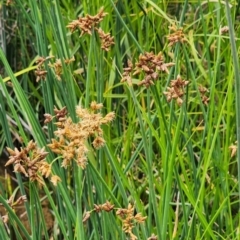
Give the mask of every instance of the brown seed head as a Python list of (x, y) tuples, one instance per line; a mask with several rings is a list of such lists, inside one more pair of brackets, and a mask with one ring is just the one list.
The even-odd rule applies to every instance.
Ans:
[(176, 25), (173, 25), (169, 27), (169, 28), (172, 33), (170, 33), (167, 37), (167, 38), (169, 42), (169, 46), (172, 46), (179, 42), (182, 43), (186, 42), (187, 41), (185, 37), (185, 35), (183, 31), (183, 28), (181, 27), (178, 28)]

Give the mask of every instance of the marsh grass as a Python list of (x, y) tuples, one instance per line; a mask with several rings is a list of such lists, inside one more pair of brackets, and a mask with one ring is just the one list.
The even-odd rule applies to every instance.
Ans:
[[(6, 44), (7, 54), (0, 49), (0, 57), (4, 73), (0, 78), (1, 86), (0, 96), (1, 108), (1, 151), (7, 146), (10, 156), (7, 165), (13, 165), (18, 188), (14, 189), (1, 187), (0, 203), (4, 210), (0, 227), (0, 239), (161, 239), (239, 239), (239, 173), (239, 103), (238, 54), (239, 44), (238, 9), (233, 1), (228, 5), (223, 1), (194, 2), (188, 1), (170, 4), (166, 1), (95, 1), (94, 5), (83, 1), (80, 5), (73, 1), (27, 1), (17, 0), (8, 5), (2, 3), (3, 16), (9, 16), (8, 24), (13, 23), (14, 38)], [(24, 209), (29, 228), (23, 223), (21, 214), (17, 214), (17, 208), (20, 204)], [(46, 205), (52, 214), (52, 223), (48, 224), (43, 210)], [(8, 55), (8, 47), (13, 45), (17, 51), (14, 57), (17, 64), (13, 66), (14, 58)]]

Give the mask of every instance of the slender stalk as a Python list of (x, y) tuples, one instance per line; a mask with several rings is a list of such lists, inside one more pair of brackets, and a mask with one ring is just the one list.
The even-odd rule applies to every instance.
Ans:
[[(234, 70), (235, 76), (234, 74), (235, 80), (235, 85), (236, 105), (235, 103), (236, 111), (236, 124), (237, 142), (237, 156), (238, 176), (238, 188), (239, 200), (240, 198), (240, 75), (239, 64), (236, 45), (235, 39), (234, 28), (232, 22), (230, 9), (229, 2), (230, 1), (226, 0), (226, 15), (228, 23), (229, 28), (230, 46), (231, 44), (232, 57)], [(240, 201), (239, 203), (239, 213), (240, 211)], [(240, 219), (240, 214), (239, 216), (239, 221)]]

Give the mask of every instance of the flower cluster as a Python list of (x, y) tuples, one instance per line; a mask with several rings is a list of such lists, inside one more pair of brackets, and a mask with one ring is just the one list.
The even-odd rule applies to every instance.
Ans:
[[(123, 224), (123, 231), (128, 234), (129, 234), (131, 240), (136, 240), (137, 238), (133, 233), (132, 231), (135, 224), (136, 223), (143, 223), (147, 217), (143, 217), (141, 213), (138, 213), (134, 215), (134, 207), (130, 204), (129, 204), (127, 209), (120, 208), (116, 209), (116, 215), (119, 216)], [(106, 203), (97, 205), (98, 204), (94, 204), (94, 209), (85, 213), (83, 217), (83, 222), (85, 223), (90, 217), (92, 212), (94, 212), (98, 213), (103, 211), (107, 212), (111, 212), (114, 208), (114, 205), (107, 201)], [(149, 239), (155, 239), (150, 237)]]
[(207, 97), (206, 94), (208, 91), (209, 93), (208, 89), (202, 86), (198, 86), (200, 87), (198, 88), (200, 93), (202, 102), (206, 105), (208, 105), (208, 104), (210, 100), (211, 99)]
[(80, 17), (76, 20), (74, 20), (67, 25), (67, 29), (68, 27), (72, 33), (73, 32), (77, 29), (79, 29), (81, 32), (80, 37), (86, 34), (92, 35), (92, 30), (95, 29), (98, 33), (101, 40), (101, 48), (106, 51), (108, 51), (110, 50), (110, 46), (114, 44), (113, 36), (112, 38), (109, 33), (105, 33), (101, 28), (97, 28), (97, 26), (103, 19), (107, 14), (108, 13), (105, 13), (103, 8), (101, 8), (98, 13), (94, 16), (88, 15), (85, 16), (87, 17)]
[(47, 72), (44, 67), (44, 62), (49, 59), (53, 57), (52, 55), (51, 57), (49, 56), (45, 58), (44, 57), (40, 57), (36, 60), (37, 66), (37, 68), (35, 72), (36, 76), (37, 76), (36, 81), (37, 82), (41, 80), (45, 80)]
[(67, 114), (68, 113), (66, 107), (64, 107), (61, 109), (60, 110), (55, 107), (54, 108), (54, 116), (50, 115), (52, 114), (45, 113), (44, 116), (45, 119), (44, 124), (46, 124), (50, 122), (55, 118), (60, 121), (60, 122), (65, 120), (65, 117)]
[[(44, 65), (43, 65), (45, 61), (50, 59), (55, 57), (53, 56), (49, 56), (45, 58), (43, 57), (39, 57), (36, 61), (37, 65), (37, 69), (36, 69), (35, 73), (37, 77), (36, 82), (40, 81), (41, 80), (45, 80), (46, 78), (47, 71), (45, 70)], [(49, 67), (53, 69), (57, 79), (60, 80), (61, 80), (62, 68), (62, 63), (60, 59), (56, 59), (56, 60), (53, 64), (49, 63), (48, 64)], [(63, 61), (67, 64), (69, 64), (75, 60), (74, 57), (70, 59), (66, 59)]]
[(183, 100), (182, 98), (184, 94), (184, 89), (189, 83), (189, 81), (183, 80), (181, 79), (180, 75), (178, 75), (176, 80), (172, 80), (170, 84), (170, 87), (167, 87), (167, 91), (164, 92), (164, 94), (166, 97), (168, 102), (169, 102), (173, 99), (175, 99), (176, 100), (178, 105), (181, 106), (183, 102)]
[(56, 176), (52, 175), (51, 170), (51, 165), (46, 162), (46, 157), (48, 153), (46, 152), (45, 152), (44, 148), (40, 149), (37, 146), (33, 141), (30, 141), (27, 146), (26, 148), (21, 148), (20, 152), (16, 147), (14, 150), (7, 148), (7, 150), (10, 155), (9, 159), (5, 165), (6, 166), (13, 164), (14, 166), (14, 171), (17, 172), (22, 173), (32, 181), (37, 181), (40, 185), (44, 185), (44, 182), (42, 178), (43, 176), (47, 178), (51, 175), (53, 176), (52, 177), (51, 181), (53, 181), (53, 183), (56, 183), (56, 179), (61, 180)]
[(121, 82), (127, 82), (130, 87), (132, 84), (131, 78), (131, 74), (133, 70), (133, 63), (129, 60), (128, 59), (127, 66), (128, 67), (123, 68), (123, 72)]
[[(22, 205), (23, 203), (27, 201), (27, 199), (26, 195), (23, 195), (19, 197), (15, 202), (14, 200), (15, 194), (12, 194), (8, 200), (7, 201), (8, 205), (13, 209), (17, 207)], [(2, 219), (4, 223), (7, 223), (9, 219), (8, 212), (6, 212), (6, 214), (2, 216)], [(0, 207), (1, 206), (4, 204), (0, 203)]]
[(220, 35), (222, 35), (229, 32), (229, 27), (227, 26), (223, 26), (225, 27), (220, 28)]
[[(139, 86), (143, 85), (147, 88), (151, 85), (153, 85), (155, 80), (159, 79), (159, 73), (162, 72), (167, 72), (168, 74), (168, 67), (170, 67), (174, 65), (174, 63), (164, 63), (164, 59), (162, 54), (160, 51), (160, 53), (156, 55), (152, 52), (145, 52), (144, 54), (140, 54), (139, 59), (139, 60), (135, 65), (133, 76), (138, 74), (143, 73), (145, 77), (144, 78), (143, 80), (139, 82)], [(121, 81), (124, 81), (129, 80), (130, 76), (130, 72), (132, 68), (133, 67), (131, 63), (129, 62), (130, 63), (127, 68), (124, 69), (123, 77)]]
[[(53, 64), (49, 63), (48, 66), (53, 69), (57, 79), (58, 80), (60, 81), (61, 80), (61, 76), (63, 71), (63, 68), (61, 59), (56, 59), (56, 60)], [(64, 60), (65, 64), (69, 64), (74, 61), (75, 61), (75, 58), (74, 57), (70, 59), (66, 59)]]
[(114, 205), (112, 205), (108, 200), (106, 203), (97, 205), (98, 204), (94, 204), (94, 209), (92, 211), (88, 211), (84, 214), (83, 219), (84, 224), (90, 217), (92, 212), (94, 212), (98, 213), (103, 211), (108, 212), (112, 211), (114, 209)]
[(90, 137), (94, 137), (92, 144), (95, 149), (102, 147), (106, 143), (102, 136), (103, 132), (100, 125), (109, 123), (113, 120), (115, 116), (114, 112), (109, 113), (104, 117), (99, 113), (95, 112), (103, 107), (103, 104), (98, 104), (95, 102), (91, 102), (90, 110), (80, 107), (82, 106), (76, 106), (76, 113), (80, 122), (74, 123), (71, 118), (66, 116), (67, 114), (66, 107), (60, 110), (54, 109), (55, 116), (51, 116), (50, 114), (46, 114), (45, 117), (46, 118), (45, 122), (48, 122), (55, 117), (57, 118), (58, 122), (56, 122), (57, 130), (54, 132), (57, 139), (52, 139), (52, 143), (48, 144), (48, 147), (55, 153), (61, 155), (63, 159), (62, 166), (65, 168), (70, 165), (71, 161), (73, 160), (83, 169), (85, 169), (87, 164), (87, 159), (86, 155), (89, 149), (86, 146), (86, 142)]
[(101, 40), (101, 48), (106, 51), (109, 51), (112, 44), (113, 46), (114, 42), (114, 38), (109, 34), (111, 33), (106, 33), (100, 28), (98, 29), (97, 29), (99, 36), (99, 37)]
[(133, 232), (132, 231), (135, 223), (143, 223), (147, 217), (143, 217), (141, 213), (136, 213), (138, 214), (134, 215), (134, 207), (130, 204), (129, 204), (127, 209), (121, 209), (121, 208), (117, 210), (116, 215), (117, 215), (121, 218), (123, 225), (123, 231), (128, 234), (129, 234), (131, 240), (134, 240), (138, 238), (133, 234)]
[(67, 25), (67, 29), (68, 27), (72, 33), (73, 32), (77, 29), (80, 29), (81, 31), (81, 36), (87, 33), (87, 34), (91, 35), (91, 31), (93, 27), (100, 23), (107, 14), (108, 13), (105, 13), (103, 8), (103, 6), (95, 16), (92, 16), (87, 14), (86, 17), (79, 17), (78, 20), (75, 20), (71, 22)]
[(183, 43), (187, 41), (186, 40), (183, 30), (183, 28), (178, 28), (174, 25), (173, 25), (169, 27), (170, 31), (172, 31), (172, 33), (167, 36), (167, 38), (169, 42), (169, 46), (172, 46), (179, 42)]

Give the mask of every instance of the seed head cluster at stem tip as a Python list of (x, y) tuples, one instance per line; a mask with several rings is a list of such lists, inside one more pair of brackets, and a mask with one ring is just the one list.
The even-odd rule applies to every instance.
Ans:
[[(37, 82), (41, 80), (45, 80), (48, 72), (45, 68), (44, 62), (53, 58), (55, 57), (53, 56), (49, 56), (45, 57), (39, 57), (36, 61), (37, 65), (37, 69), (35, 71), (35, 75), (37, 76), (36, 81)], [(58, 80), (60, 81), (61, 80), (61, 76), (63, 71), (63, 68), (61, 59), (56, 59), (55, 62), (51, 63), (48, 63), (48, 67), (53, 69), (55, 75), (57, 79)], [(73, 57), (69, 59), (64, 59), (64, 63), (68, 65), (69, 64), (75, 61), (75, 58)]]
[(167, 87), (167, 91), (164, 92), (164, 94), (166, 97), (168, 102), (169, 102), (173, 99), (176, 100), (177, 104), (180, 106), (182, 105), (183, 101), (182, 96), (183, 98), (184, 93), (184, 89), (189, 83), (189, 81), (183, 80), (182, 80), (180, 75), (178, 75), (176, 80), (171, 80), (170, 85), (170, 87)]
[[(15, 193), (13, 193), (9, 198), (7, 201), (8, 205), (14, 210), (18, 207), (23, 205), (23, 203), (27, 201), (27, 199), (26, 195), (23, 195), (19, 197), (18, 198), (15, 202), (14, 200), (15, 196)], [(5, 215), (0, 216), (5, 224), (8, 222), (9, 219), (8, 212), (6, 209)], [(1, 208), (3, 205), (1, 202), (0, 204)]]
[(119, 216), (123, 224), (123, 231), (128, 234), (129, 234), (131, 240), (135, 240), (138, 239), (136, 235), (133, 234), (133, 228), (135, 223), (143, 223), (147, 217), (143, 217), (141, 213), (138, 213), (134, 215), (134, 207), (129, 203), (127, 208), (126, 209), (120, 208), (117, 210), (116, 215)]
[(45, 185), (44, 184), (43, 176), (47, 178), (51, 175), (51, 181), (56, 185), (58, 181), (61, 181), (60, 178), (53, 174), (51, 170), (51, 165), (47, 163), (46, 158), (48, 152), (45, 152), (45, 148), (39, 149), (34, 141), (30, 141), (27, 146), (28, 147), (22, 148), (21, 147), (20, 151), (16, 148), (13, 150), (9, 148), (7, 148), (7, 150), (10, 155), (9, 159), (5, 165), (6, 166), (13, 164), (14, 166), (14, 172), (18, 172), (23, 174), (30, 179), (31, 182), (35, 181), (41, 185)]
[[(142, 54), (141, 53), (138, 60), (134, 67), (133, 63), (129, 60), (128, 59), (127, 65), (128, 66), (123, 69), (124, 70), (122, 76), (121, 82), (126, 82), (131, 86), (132, 84), (131, 75), (137, 75), (142, 73), (144, 76), (143, 80), (142, 80), (137, 84), (140, 86), (144, 86), (147, 88), (152, 85), (154, 85), (154, 81), (158, 80), (159, 78), (159, 73), (163, 72), (168, 73), (169, 73), (168, 67), (169, 68), (175, 65), (173, 62), (167, 63), (164, 62), (163, 54), (160, 52), (156, 55), (152, 52), (146, 52)], [(167, 38), (169, 42), (169, 46), (172, 46), (178, 42), (184, 43), (186, 40), (184, 33), (182, 28), (177, 28), (177, 25), (173, 25), (169, 27), (170, 31), (172, 32)], [(180, 96), (177, 100), (177, 101), (179, 105), (181, 104), (181, 100)]]
[(92, 31), (94, 28), (97, 32), (101, 41), (101, 48), (106, 51), (109, 51), (111, 46), (114, 44), (114, 38), (109, 34), (111, 33), (105, 33), (102, 29), (97, 27), (99, 24), (107, 14), (108, 13), (105, 13), (103, 8), (103, 6), (95, 16), (88, 15), (88, 14), (84, 17), (80, 17), (76, 20), (74, 20), (67, 25), (67, 29), (68, 27), (72, 33), (76, 30), (79, 29), (81, 32), (80, 37), (81, 37), (85, 34), (87, 34), (92, 35)]
[(138, 85), (141, 86), (145, 86), (147, 89), (150, 85), (154, 85), (154, 81), (156, 81), (159, 77), (159, 73), (164, 72), (169, 73), (168, 68), (174, 65), (174, 63), (164, 63), (164, 59), (162, 54), (161, 52), (156, 55), (152, 52), (145, 52), (144, 54), (140, 54), (138, 61), (134, 66), (130, 60), (128, 60), (128, 65), (124, 70), (121, 82), (125, 82), (126, 81), (129, 85), (133, 84), (131, 82), (131, 74), (133, 75), (137, 75), (142, 73), (144, 75), (144, 79), (139, 82)]
[(167, 37), (167, 38), (169, 42), (168, 46), (172, 46), (179, 42), (182, 43), (186, 42), (187, 40), (183, 31), (183, 28), (181, 27), (177, 27), (174, 23), (171, 27), (170, 25), (169, 28), (171, 32)]
[[(141, 224), (139, 223), (144, 223), (147, 217), (143, 217), (141, 213), (138, 213), (134, 215), (134, 207), (129, 203), (127, 208), (114, 208), (114, 205), (112, 204), (108, 201), (105, 202), (107, 203), (101, 204), (94, 204), (94, 208), (90, 211), (85, 212), (83, 216), (83, 223), (86, 223), (91, 216), (91, 212), (99, 213), (103, 211), (107, 212), (111, 212), (114, 210), (116, 211), (116, 215), (120, 218), (123, 224), (123, 231), (129, 235), (131, 240), (135, 240), (138, 239), (136, 235), (133, 234), (133, 229), (136, 223)], [(150, 240), (155, 240), (154, 235), (147, 239)]]
[(87, 154), (89, 150), (86, 146), (86, 140), (93, 137), (92, 145), (96, 149), (100, 148), (105, 145), (105, 141), (103, 138), (103, 132), (101, 128), (101, 124), (107, 124), (113, 121), (115, 117), (115, 113), (111, 112), (107, 114), (103, 117), (101, 113), (97, 112), (99, 110), (104, 106), (100, 103), (96, 103), (94, 100), (90, 105), (90, 109), (86, 109), (79, 106), (76, 107), (76, 114), (79, 119), (77, 123), (73, 122), (71, 118), (67, 116), (67, 112), (65, 107), (59, 110), (55, 106), (54, 112), (56, 116), (52, 116), (49, 114), (45, 114), (45, 122), (47, 123), (51, 120), (55, 118), (57, 119), (56, 125), (57, 129), (54, 133), (55, 137), (52, 141), (48, 146), (53, 152), (62, 156), (63, 160), (61, 165), (65, 168), (69, 166), (72, 161), (75, 161), (80, 168), (85, 169), (87, 164)]

